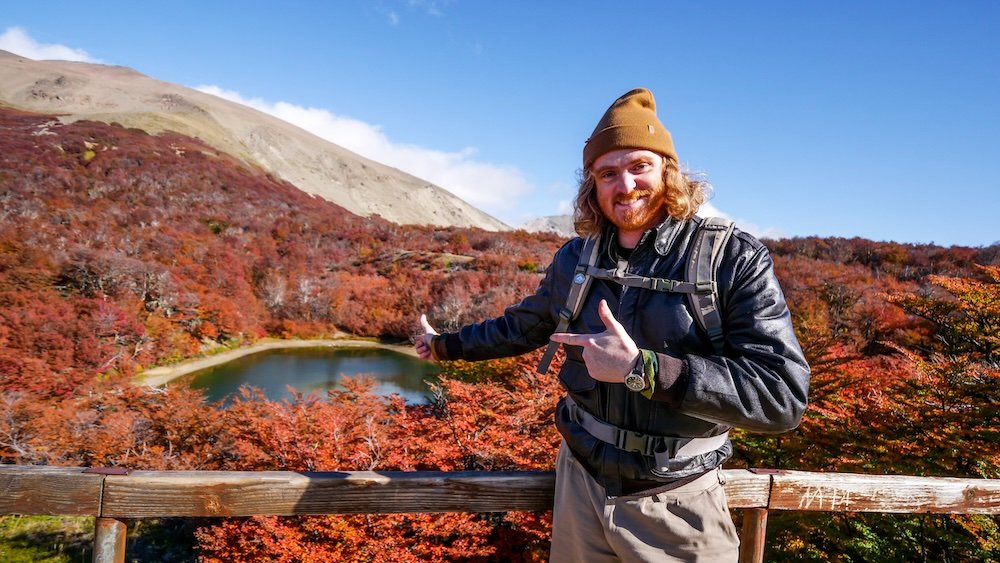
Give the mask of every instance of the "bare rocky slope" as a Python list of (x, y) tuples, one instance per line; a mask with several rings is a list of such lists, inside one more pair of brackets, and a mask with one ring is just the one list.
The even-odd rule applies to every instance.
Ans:
[(575, 229), (572, 215), (555, 215), (553, 216), (546, 216), (537, 218), (528, 222), (521, 227), (528, 232), (550, 232), (565, 237), (570, 237), (575, 236)]
[(0, 103), (24, 110), (56, 114), (65, 122), (87, 119), (137, 128), (153, 133), (170, 130), (194, 137), (251, 165), (257, 166), (311, 194), (318, 195), (362, 216), (377, 214), (394, 223), (476, 227), (493, 231), (510, 229), (507, 225), (470, 205), (444, 189), (394, 168), (370, 160), (281, 120), (248, 107), (188, 88), (156, 80), (126, 67), (62, 61), (36, 61), (0, 50)]

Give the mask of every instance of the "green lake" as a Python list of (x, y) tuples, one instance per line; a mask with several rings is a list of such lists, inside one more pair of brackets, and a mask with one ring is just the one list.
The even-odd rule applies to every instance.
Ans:
[(327, 390), (343, 388), (339, 385), (342, 377), (370, 376), (378, 382), (374, 392), (381, 395), (399, 394), (412, 404), (426, 403), (429, 390), (426, 380), (433, 380), (440, 371), (436, 365), (402, 353), (380, 348), (318, 347), (314, 348), (289, 348), (264, 351), (239, 358), (189, 375), (185, 377), (193, 388), (201, 389), (212, 402), (236, 394), (242, 385), (260, 388), (270, 400), (279, 400), (291, 397), (288, 386), (307, 395), (313, 392), (325, 398)]

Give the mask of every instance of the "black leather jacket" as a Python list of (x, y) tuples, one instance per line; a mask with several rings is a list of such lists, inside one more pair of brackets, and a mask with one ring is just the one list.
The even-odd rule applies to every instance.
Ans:
[[(806, 406), (810, 371), (792, 328), (790, 316), (767, 249), (749, 234), (736, 230), (726, 246), (717, 277), (725, 340), (723, 356), (715, 355), (709, 338), (694, 320), (684, 295), (631, 288), (601, 280), (594, 280), (578, 318), (569, 327), (571, 333), (597, 333), (605, 330), (597, 312), (599, 299), (606, 299), (615, 315), (639, 347), (656, 352), (660, 368), (651, 400), (618, 384), (600, 383), (589, 376), (579, 348), (568, 346), (559, 378), (577, 404), (599, 418), (618, 427), (649, 434), (685, 437), (717, 436), (734, 427), (760, 432), (784, 432), (797, 427)], [(557, 326), (584, 240), (575, 237), (558, 250), (535, 293), (505, 311), (504, 315), (442, 336), (449, 359), (479, 360), (520, 354), (546, 345)], [(665, 471), (657, 471), (650, 457), (618, 449), (593, 437), (570, 417), (563, 400), (556, 409), (556, 426), (577, 458), (612, 496), (652, 487), (718, 466), (732, 454), (729, 442), (714, 452), (685, 459)], [(682, 280), (692, 237), (701, 219), (697, 217), (689, 221), (668, 220), (646, 233), (629, 258), (628, 272), (646, 276)], [(608, 232), (601, 252), (603, 267), (613, 267), (607, 247), (615, 242), (614, 232)]]

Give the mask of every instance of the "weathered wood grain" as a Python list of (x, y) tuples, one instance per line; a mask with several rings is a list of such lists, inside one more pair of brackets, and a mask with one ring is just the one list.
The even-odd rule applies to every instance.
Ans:
[[(548, 472), (185, 472), (150, 472), (136, 471), (127, 476), (108, 476), (105, 485), (103, 515), (110, 517), (209, 516), (340, 514), (415, 512), (468, 512), (531, 511), (551, 509), (555, 474)], [(766, 507), (770, 482), (769, 477), (740, 470), (726, 470), (727, 495), (733, 508)]]
[(739, 563), (759, 563), (763, 561), (766, 538), (766, 529), (768, 510), (755, 508), (745, 510), (741, 533)]
[(725, 486), (726, 497), (730, 508), (766, 508), (769, 500), (771, 480), (769, 475), (756, 474), (746, 470), (724, 470)]
[[(550, 510), (555, 476), (550, 472), (225, 472), (210, 471), (136, 472), (125, 475), (86, 474), (82, 468), (0, 465), (0, 513), (101, 516), (114, 518), (383, 513), (408, 512), (477, 512)], [(802, 472), (725, 470), (726, 490), (730, 508), (857, 512), (1000, 514), (1000, 480)]]
[(789, 471), (775, 475), (769, 508), (782, 510), (811, 511), (904, 513), (935, 513), (1000, 514), (1000, 479), (970, 479), (839, 473), (822, 473)]
[(124, 476), (108, 476), (105, 487), (104, 515), (112, 517), (287, 515), (419, 512), (485, 512), (515, 510), (545, 510), (551, 508), (554, 474), (546, 472), (261, 472), (139, 472)]
[(98, 516), (100, 512), (101, 495), (103, 475), (83, 473), (84, 468), (71, 468), (46, 466), (0, 465), (0, 514), (87, 516)]
[(127, 528), (125, 523), (111, 518), (97, 518), (95, 523), (93, 563), (123, 563), (125, 559), (126, 537)]

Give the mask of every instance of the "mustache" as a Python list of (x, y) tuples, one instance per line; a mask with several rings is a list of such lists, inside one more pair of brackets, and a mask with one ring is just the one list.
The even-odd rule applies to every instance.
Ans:
[(651, 197), (655, 192), (655, 190), (649, 189), (638, 189), (628, 193), (630, 194), (620, 196), (615, 199), (615, 202), (619, 204), (629, 204), (643, 197)]

